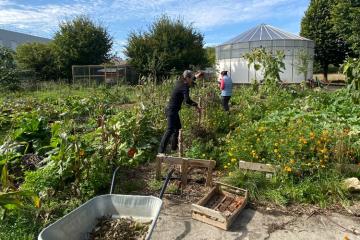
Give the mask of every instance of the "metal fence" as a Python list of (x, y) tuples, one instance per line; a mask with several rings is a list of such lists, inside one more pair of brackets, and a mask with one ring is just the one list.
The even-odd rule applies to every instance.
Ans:
[(132, 67), (128, 65), (113, 66), (99, 65), (72, 65), (72, 71), (73, 83), (77, 84), (88, 85), (101, 85), (99, 84), (113, 85), (125, 83), (136, 84), (138, 81), (138, 75)]

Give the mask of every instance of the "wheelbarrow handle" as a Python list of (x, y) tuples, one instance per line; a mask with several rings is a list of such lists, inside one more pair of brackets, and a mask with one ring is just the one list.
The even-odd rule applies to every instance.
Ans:
[(162, 199), (163, 196), (168, 185), (168, 183), (170, 180), (174, 171), (175, 171), (175, 168), (171, 168), (168, 173), (165, 180), (160, 192), (159, 198)]
[[(173, 167), (168, 173), (163, 185), (160, 192), (159, 198), (162, 199), (163, 196), (166, 189), (171, 178), (173, 173), (175, 170)], [(119, 166), (114, 170), (111, 183), (110, 192), (110, 194), (113, 194), (115, 186), (115, 181), (117, 173), (120, 168), (120, 166)]]
[(116, 175), (120, 167), (119, 165), (114, 171), (113, 174), (111, 184), (110, 190), (110, 194), (113, 194), (115, 186), (115, 183)]

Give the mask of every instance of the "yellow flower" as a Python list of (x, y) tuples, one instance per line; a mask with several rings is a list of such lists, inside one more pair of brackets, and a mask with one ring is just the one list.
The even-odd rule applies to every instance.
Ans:
[(328, 149), (324, 148), (319, 151), (322, 153), (326, 153), (328, 151), (326, 150)]
[(314, 139), (315, 138), (315, 134), (312, 130), (310, 133), (310, 139)]
[(232, 158), (231, 161), (232, 162), (236, 162), (236, 158)]
[(225, 169), (229, 168), (225, 165), (224, 168)]
[(294, 158), (293, 160), (292, 158), (290, 161), (291, 164), (294, 164), (295, 162)]
[(202, 157), (205, 157), (205, 154), (202, 154)]
[(274, 153), (277, 153), (278, 151), (278, 149), (274, 149)]
[(276, 146), (278, 146), (278, 143), (273, 144)]
[(291, 167), (287, 166), (286, 167), (285, 165), (284, 170), (289, 173), (292, 171)]
[(231, 176), (233, 175), (231, 171), (228, 175)]
[(85, 155), (85, 151), (82, 149), (80, 149), (79, 154), (80, 157), (83, 157)]

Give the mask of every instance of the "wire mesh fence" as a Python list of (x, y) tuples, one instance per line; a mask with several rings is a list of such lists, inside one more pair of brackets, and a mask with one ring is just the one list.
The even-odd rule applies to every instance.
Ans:
[(73, 65), (72, 68), (73, 83), (76, 84), (88, 85), (88, 86), (104, 84), (109, 85), (116, 85), (125, 83), (136, 84), (138, 80), (138, 75), (134, 69), (128, 65), (115, 66), (97, 65)]

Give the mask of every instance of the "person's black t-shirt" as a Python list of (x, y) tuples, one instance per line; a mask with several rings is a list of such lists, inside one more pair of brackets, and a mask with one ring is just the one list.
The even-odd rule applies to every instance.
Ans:
[(171, 111), (179, 111), (181, 108), (182, 103), (184, 100), (186, 104), (192, 106), (196, 106), (198, 105), (196, 102), (192, 101), (189, 95), (189, 85), (180, 80), (179, 82), (178, 80), (173, 91), (172, 92), (170, 100), (167, 108)]

